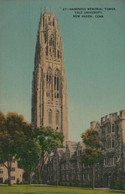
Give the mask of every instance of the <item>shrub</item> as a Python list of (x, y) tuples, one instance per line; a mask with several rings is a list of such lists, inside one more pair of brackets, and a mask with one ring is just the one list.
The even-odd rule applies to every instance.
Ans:
[(38, 184), (42, 184), (42, 180), (38, 180), (37, 183)]
[(20, 180), (21, 179), (17, 178), (17, 182), (15, 183), (20, 184)]
[(9, 180), (7, 178), (4, 182), (4, 184), (8, 184), (9, 182)]
[(112, 189), (125, 190), (125, 184), (120, 183), (122, 184), (118, 183), (114, 183), (111, 185), (111, 189)]
[(23, 181), (23, 184), (29, 184), (29, 182), (27, 181)]

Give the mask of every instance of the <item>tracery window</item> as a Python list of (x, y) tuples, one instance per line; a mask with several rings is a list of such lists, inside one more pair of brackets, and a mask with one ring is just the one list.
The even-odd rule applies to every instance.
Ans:
[(46, 74), (46, 88), (49, 89), (51, 88), (52, 82), (52, 69), (49, 67)]
[(49, 67), (46, 74), (46, 95), (49, 99), (49, 97), (52, 98), (53, 98), (52, 91), (52, 69)]
[(54, 35), (52, 33), (51, 36), (49, 38), (49, 54), (52, 58), (53, 55), (55, 57), (56, 54), (55, 49), (55, 44)]
[(49, 42), (49, 46), (54, 46), (54, 39), (51, 35)]
[(55, 94), (55, 98), (59, 98), (60, 82), (59, 75), (60, 73), (58, 69), (56, 69), (54, 77), (54, 86)]

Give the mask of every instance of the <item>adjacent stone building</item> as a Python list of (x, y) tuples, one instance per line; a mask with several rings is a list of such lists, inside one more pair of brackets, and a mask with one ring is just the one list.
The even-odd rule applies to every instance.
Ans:
[(46, 13), (46, 9), (44, 13), (45, 14), (41, 14), (40, 19), (38, 33), (37, 38), (35, 58), (34, 63), (34, 67), (32, 87), (32, 124), (36, 127), (45, 126), (49, 126), (58, 131), (63, 132), (64, 136), (64, 142), (69, 141), (68, 132), (68, 118), (67, 97), (66, 80), (64, 64), (63, 50), (62, 41), (55, 14), (53, 15), (50, 10), (50, 13)]
[[(18, 182), (16, 181), (22, 182), (23, 180), (23, 174), (24, 170), (19, 168), (18, 167), (17, 161), (13, 158), (12, 160), (11, 167), (11, 183), (14, 184)], [(0, 185), (1, 183), (5, 183), (5, 182), (8, 178), (8, 172), (6, 167), (2, 164), (0, 164)]]
[(116, 113), (113, 113), (108, 116), (108, 115), (105, 116), (101, 118), (100, 130), (101, 134), (100, 138), (103, 144), (103, 148), (105, 152), (105, 155), (103, 169), (103, 184), (104, 186), (108, 185), (108, 186), (113, 184), (113, 182), (120, 183), (125, 182), (125, 110), (121, 110), (123, 111), (120, 111), (120, 114)]
[[(103, 149), (105, 154), (104, 161), (96, 165), (95, 173), (96, 175), (96, 187), (109, 187), (116, 183), (118, 184), (125, 183), (125, 135), (124, 137), (125, 131), (125, 111), (120, 111), (120, 114), (114, 113), (110, 114), (109, 117), (107, 116), (101, 118), (101, 122), (90, 122), (90, 128), (96, 129), (98, 132), (103, 145)], [(84, 186), (89, 187), (92, 183), (92, 174), (90, 166), (84, 166), (81, 161), (82, 154), (82, 150), (83, 150), (85, 146), (82, 142), (68, 142), (64, 148), (58, 148), (55, 152), (49, 159), (48, 163), (45, 165), (44, 170), (43, 178), (44, 182), (48, 183), (65, 185)]]

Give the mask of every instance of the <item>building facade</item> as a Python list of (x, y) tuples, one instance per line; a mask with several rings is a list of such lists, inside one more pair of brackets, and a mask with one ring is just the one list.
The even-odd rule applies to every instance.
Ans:
[(106, 185), (110, 186), (111, 185), (115, 182), (118, 183), (125, 183), (125, 110), (121, 110), (123, 111), (120, 111), (120, 114), (116, 113), (113, 113), (108, 116), (108, 115), (105, 116), (101, 118), (100, 128), (101, 134), (100, 138), (103, 144), (103, 147), (105, 154), (103, 169), (103, 184)]
[[(23, 180), (23, 176), (24, 170), (19, 168), (18, 167), (17, 161), (13, 158), (12, 160), (11, 167), (11, 183), (14, 184), (18, 182), (16, 181), (22, 182)], [(5, 183), (5, 182), (8, 178), (8, 172), (6, 167), (2, 164), (0, 164), (0, 185), (1, 183)]]
[(45, 10), (44, 14), (41, 14), (40, 19), (38, 32), (37, 39), (35, 56), (34, 65), (33, 79), (32, 86), (32, 123), (36, 128), (41, 126), (46, 127), (48, 126), (53, 128), (55, 130), (63, 132), (65, 140), (65, 142), (69, 140), (68, 133), (68, 116), (67, 99), (66, 78), (65, 74), (64, 61), (62, 41), (55, 14), (49, 13), (48, 14)]
[[(105, 153), (104, 159), (101, 163), (96, 165), (95, 171), (96, 177), (96, 187), (109, 187), (115, 184), (120, 184), (125, 183), (125, 111), (120, 111), (121, 114), (113, 113), (108, 116), (102, 117), (100, 122), (91, 122), (89, 127), (98, 131), (101, 142), (102, 141), (104, 153)], [(43, 179), (45, 183), (78, 186), (90, 187), (92, 184), (92, 172), (90, 166), (86, 166), (82, 163), (81, 159), (82, 155), (82, 151), (85, 147), (82, 142), (68, 142), (65, 148), (58, 148), (55, 152), (49, 159), (47, 164), (45, 165), (44, 170)]]

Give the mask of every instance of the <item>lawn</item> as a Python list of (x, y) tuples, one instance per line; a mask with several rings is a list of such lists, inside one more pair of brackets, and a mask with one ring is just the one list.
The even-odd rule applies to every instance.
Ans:
[(31, 185), (14, 185), (10, 187), (2, 185), (0, 187), (0, 194), (27, 194), (25, 193), (32, 194), (51, 194), (49, 193), (54, 194), (115, 194), (120, 192), (105, 190), (93, 190), (95, 191), (88, 189), (81, 188), (67, 187), (63, 187), (59, 186), (61, 187), (52, 186), (48, 187), (50, 186), (45, 187), (47, 186), (35, 185), (37, 186)]

